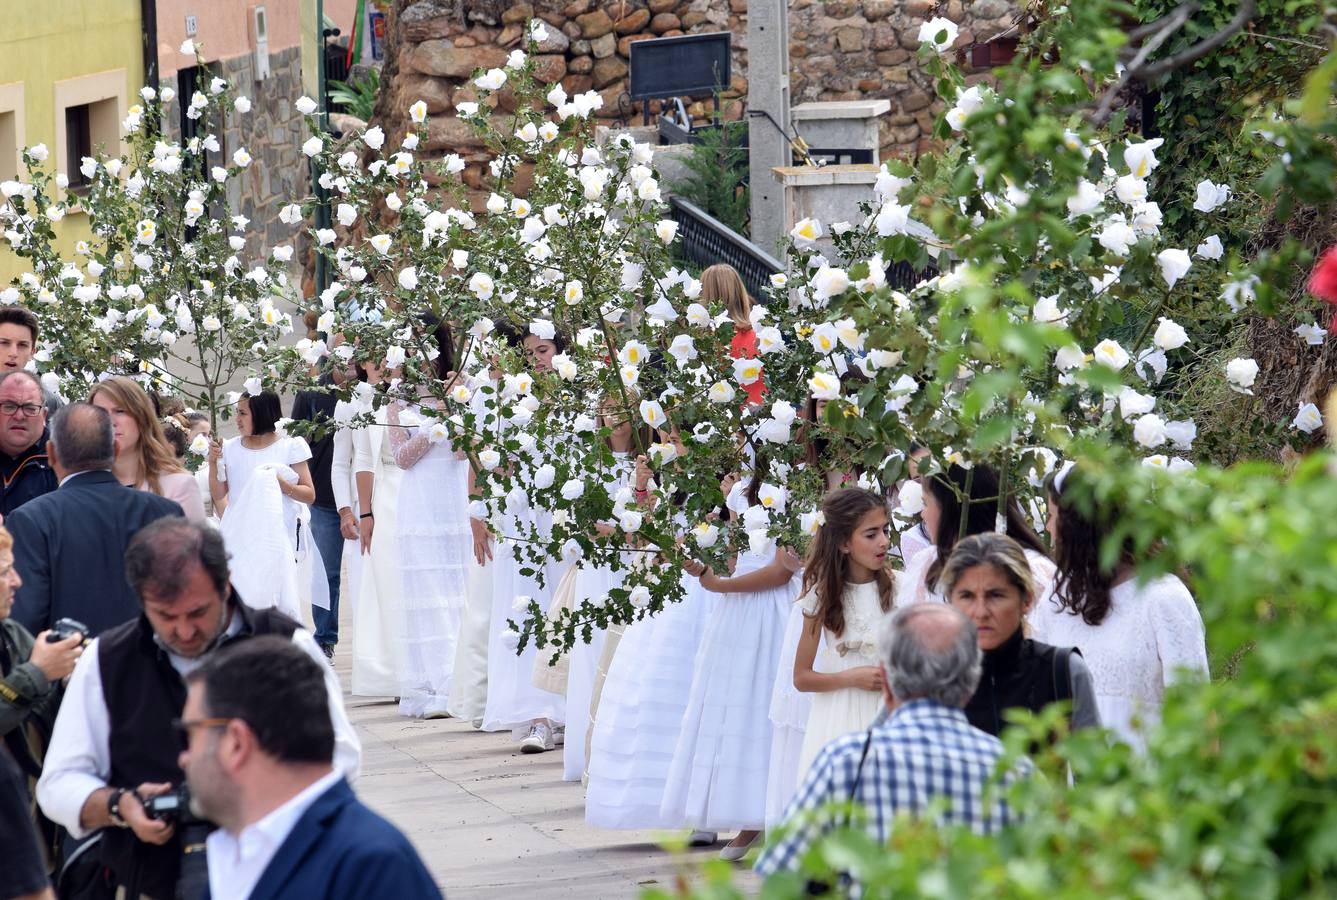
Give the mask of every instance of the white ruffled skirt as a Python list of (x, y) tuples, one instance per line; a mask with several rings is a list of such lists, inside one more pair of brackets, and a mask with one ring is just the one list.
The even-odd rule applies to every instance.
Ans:
[[(665, 819), (694, 828), (717, 831), (763, 829), (765, 822), (770, 759), (773, 733), (769, 712), (789, 612), (798, 590), (796, 579), (780, 587), (756, 593), (721, 595), (702, 640), (681, 732), (673, 755), (661, 810)], [(739, 559), (735, 576), (762, 568), (771, 561), (744, 553)]]
[(700, 643), (718, 596), (702, 588), (696, 578), (689, 579), (685, 598), (652, 618), (645, 618), (628, 626), (620, 641), (606, 677), (591, 737), (586, 800), (586, 821), (594, 826), (616, 829), (677, 828), (683, 821), (660, 811), (668, 774), (687, 704)]

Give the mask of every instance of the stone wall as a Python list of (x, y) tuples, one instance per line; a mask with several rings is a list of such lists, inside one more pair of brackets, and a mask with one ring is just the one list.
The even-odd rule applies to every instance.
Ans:
[(303, 93), (300, 48), (295, 47), (270, 55), (270, 78), (255, 82), (253, 56), (246, 55), (218, 62), (221, 76), (252, 101), (252, 110), (243, 116), (230, 112), (221, 142), (228, 159), (236, 148), (245, 147), (255, 161), (227, 185), (230, 208), (249, 219), (246, 253), (259, 256), (278, 244), (294, 244), (295, 229), (280, 222), (277, 215), (283, 205), (305, 196), (310, 192), (309, 169), (300, 148), (306, 136), (301, 115), (293, 104)]
[[(605, 125), (617, 120), (638, 123), (642, 110), (626, 96), (630, 44), (646, 38), (728, 30), (733, 33), (733, 79), (723, 96), (725, 118), (740, 119), (745, 111), (747, 88), (747, 0), (538, 0), (512, 3), (501, 0), (396, 0), (381, 98), (374, 119), (395, 136), (404, 133), (408, 106), (422, 98), (432, 116), (430, 137), (423, 149), (430, 154), (458, 152), (471, 162), (463, 177), (473, 187), (479, 187), (484, 159), (470, 130), (447, 113), (461, 101), (477, 99), (467, 79), (476, 68), (503, 66), (510, 50), (522, 45), (524, 22), (534, 16), (548, 23), (549, 37), (539, 49), (537, 75), (544, 83), (561, 83), (569, 94), (593, 89), (603, 94), (604, 104), (598, 115)], [(912, 156), (928, 143), (935, 112), (931, 81), (917, 63), (919, 25), (934, 15), (945, 15), (962, 25), (958, 48), (993, 36), (1011, 23), (1015, 8), (1005, 0), (944, 0), (789, 0), (791, 102), (888, 97), (892, 110), (879, 124), (883, 156)], [(703, 122), (711, 111), (708, 100), (691, 104), (689, 114)], [(504, 111), (513, 102), (503, 90), (497, 99)]]
[[(277, 215), (282, 206), (310, 193), (309, 168), (299, 148), (305, 138), (303, 121), (293, 102), (303, 94), (300, 48), (294, 47), (270, 54), (271, 75), (263, 81), (255, 81), (253, 55), (246, 55), (210, 63), (209, 73), (225, 79), (237, 94), (248, 97), (253, 104), (249, 113), (239, 114), (229, 108), (219, 139), (222, 152), (209, 155), (209, 165), (230, 165), (233, 152), (244, 146), (254, 160), (249, 167), (227, 183), (228, 200), (233, 213), (250, 219), (245, 235), (247, 243), (242, 259), (257, 258), (278, 244), (295, 244), (295, 229), (280, 222)], [(172, 138), (180, 140), (180, 119), (169, 115), (167, 125)], [(186, 96), (177, 102), (190, 102)]]

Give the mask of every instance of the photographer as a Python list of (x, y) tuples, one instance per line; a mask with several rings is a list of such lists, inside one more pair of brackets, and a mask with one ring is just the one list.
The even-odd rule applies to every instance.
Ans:
[(50, 898), (46, 859), (42, 852), (33, 818), (27, 777), (41, 770), (27, 740), (27, 726), (34, 723), (42, 732), (49, 730), (58, 693), (53, 686), (72, 672), (82, 649), (82, 634), (57, 641), (48, 641), (46, 631), (35, 640), (24, 627), (10, 618), (14, 592), (22, 582), (13, 565), (13, 542), (9, 532), (0, 526), (0, 736), (6, 746), (0, 747), (0, 845), (4, 846), (5, 862), (0, 868), (0, 900), (16, 897)]
[[(0, 734), (15, 752), (15, 743), (22, 740), (21, 726), (34, 717), (48, 729), (53, 719), (58, 696), (53, 687), (61, 680), (71, 674), (82, 652), (83, 634), (75, 634), (60, 640), (48, 640), (49, 632), (44, 632), (35, 639), (27, 629), (11, 618), (14, 593), (23, 582), (14, 566), (13, 539), (9, 532), (0, 525)], [(16, 751), (16, 760), (23, 758)]]
[[(187, 693), (184, 677), (220, 647), (264, 633), (284, 637), (324, 666), (324, 657), (309, 633), (274, 609), (249, 609), (230, 585), (227, 555), (220, 535), (209, 527), (178, 518), (165, 518), (142, 529), (130, 543), (126, 556), (126, 574), (143, 607), (141, 617), (106, 631), (90, 645), (69, 683), (37, 793), (42, 810), (77, 838), (102, 828), (101, 859), (128, 897), (143, 896), (164, 900), (176, 896), (184, 849), (172, 821), (149, 817), (145, 802), (172, 792), (183, 782), (173, 721), (181, 716)], [(327, 664), (323, 670), (335, 737), (334, 766), (349, 778), (356, 776), (361, 750), (344, 710), (337, 678)]]

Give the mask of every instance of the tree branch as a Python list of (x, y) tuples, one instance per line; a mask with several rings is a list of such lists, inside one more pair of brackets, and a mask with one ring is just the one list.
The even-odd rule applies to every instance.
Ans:
[(1257, 9), (1256, 0), (1241, 0), (1235, 16), (1219, 31), (1200, 42), (1182, 50), (1165, 59), (1139, 67), (1132, 67), (1132, 77), (1145, 82), (1152, 81), (1174, 70), (1189, 64), (1222, 46), (1242, 30), (1255, 14)]

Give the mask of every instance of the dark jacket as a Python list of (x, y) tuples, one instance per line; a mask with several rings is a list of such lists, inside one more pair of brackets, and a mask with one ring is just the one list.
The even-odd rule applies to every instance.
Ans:
[(46, 676), (30, 659), (34, 643), (34, 636), (19, 623), (11, 619), (0, 620), (0, 738), (6, 737), (32, 716), (36, 715), (45, 721), (48, 727), (54, 720), (57, 693)]
[(16, 457), (12, 457), (0, 450), (0, 480), (2, 484), (0, 495), (0, 510), (7, 520), (11, 513), (27, 502), (57, 489), (58, 479), (48, 460), (47, 447), (49, 430), (44, 430), (38, 441), (25, 452)]
[(408, 839), (392, 825), (359, 802), (345, 779), (337, 782), (306, 810), (261, 876), (248, 900), (279, 900), (284, 897), (311, 900), (438, 900), (443, 897)]
[[(336, 505), (331, 482), (331, 468), (333, 456), (334, 434), (333, 429), (318, 440), (308, 439), (312, 455), (309, 464), (315, 491), (314, 505), (334, 509)], [(300, 421), (310, 421), (316, 423), (332, 423), (338, 398), (333, 392), (333, 379), (328, 373), (319, 377), (319, 383), (328, 387), (326, 391), (314, 390), (298, 392), (294, 399), (291, 418)]]
[[(142, 615), (104, 633), (98, 643), (97, 661), (111, 728), (109, 785), (131, 788), (145, 782), (182, 783), (184, 776), (177, 762), (181, 748), (173, 736), (171, 721), (181, 715), (187, 692), (186, 685), (157, 641), (147, 619)], [(137, 878), (142, 895), (170, 899), (180, 871), (181, 846), (178, 834), (162, 846), (142, 843), (127, 829), (104, 830), (101, 851), (102, 861), (115, 873), (119, 884), (128, 885)], [(290, 638), (299, 625), (275, 609), (253, 610), (243, 605), (234, 593), (229, 601), (235, 616), (241, 617), (241, 630), (225, 642), (229, 644), (259, 634), (277, 634)]]
[(995, 649), (984, 652), (981, 678), (976, 691), (964, 709), (973, 727), (997, 736), (1009, 725), (1004, 714), (1008, 709), (1023, 709), (1037, 713), (1052, 702), (1072, 700), (1071, 723), (1075, 729), (1099, 724), (1091, 676), (1077, 648), (1059, 648), (1025, 638), (1020, 627), (1011, 638)]
[(125, 554), (129, 541), (142, 527), (167, 515), (183, 516), (179, 504), (154, 494), (125, 487), (108, 471), (89, 471), (71, 478), (57, 491), (32, 500), (6, 518), (5, 524), (13, 535), (15, 565), (24, 583), (15, 597), (14, 618), (35, 634), (62, 618), (73, 618), (87, 626), (91, 637), (139, 615), (141, 605), (125, 576)]

